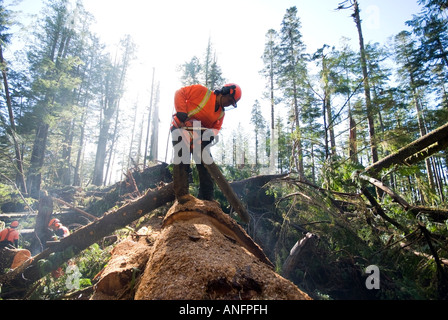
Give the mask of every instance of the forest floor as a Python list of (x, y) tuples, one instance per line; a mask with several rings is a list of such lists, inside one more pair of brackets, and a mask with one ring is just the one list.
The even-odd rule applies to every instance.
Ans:
[[(233, 220), (233, 214), (225, 211), (229, 209), (218, 195), (220, 202), (203, 203), (192, 198), (193, 208), (182, 210), (169, 192), (170, 175), (165, 166), (155, 166), (149, 170), (135, 171), (123, 181), (105, 189), (80, 190), (75, 188), (51, 190), (52, 195), (98, 217), (94, 219), (57, 201), (52, 214), (72, 229), (72, 234), (65, 240), (71, 245), (81, 243), (82, 247), (72, 260), (79, 266), (88, 283), (81, 291), (67, 291), (62, 277), (57, 286), (50, 274), (44, 278), (39, 274), (38, 265), (25, 278), (34, 277), (36, 284), (25, 297), (37, 299), (182, 299), (309, 299), (439, 299), (445, 296), (445, 245), (438, 248), (440, 263), (436, 264), (427, 247), (442, 241), (428, 240), (428, 231), (409, 213), (403, 215), (396, 203), (382, 204), (389, 216), (377, 211), (378, 205), (368, 205), (359, 193), (332, 193), (289, 176), (258, 176), (232, 183), (232, 187), (248, 207), (251, 215), (251, 223), (242, 227)], [(21, 218), (23, 230), (33, 230), (38, 211), (36, 207), (34, 212), (1, 214), (1, 220)], [(367, 286), (368, 275), (365, 268), (373, 265), (379, 267), (381, 278), (381, 289), (370, 290)], [(32, 233), (23, 233), (22, 248), (28, 248)], [(62, 241), (52, 253), (66, 252)], [(398, 227), (405, 224), (413, 226), (404, 233)], [(41, 257), (42, 261), (51, 260), (51, 255)], [(23, 281), (20, 276), (11, 279)], [(54, 293), (47, 294), (51, 287)]]

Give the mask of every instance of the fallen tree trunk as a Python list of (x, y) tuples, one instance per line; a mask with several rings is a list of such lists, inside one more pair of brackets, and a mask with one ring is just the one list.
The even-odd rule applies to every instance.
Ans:
[(227, 181), (215, 162), (210, 163), (212, 164), (203, 164), (207, 170), (221, 190), (225, 196), (229, 203), (237, 213), (241, 219), (245, 223), (249, 223), (250, 219), (250, 216), (247, 210), (241, 202), (235, 193), (233, 189)]
[[(16, 298), (24, 294), (33, 283), (61, 265), (77, 254), (116, 230), (122, 228), (153, 210), (169, 202), (174, 201), (174, 194), (172, 182), (157, 189), (148, 190), (143, 196), (126, 204), (118, 209), (105, 214), (103, 217), (77, 230), (67, 237), (58, 242), (53, 243), (50, 247), (28, 261), (21, 266), (1, 276), (0, 281), (2, 288), (6, 289), (11, 288), (19, 294), (14, 296)], [(244, 180), (237, 182), (243, 184)], [(271, 176), (266, 179), (270, 180)]]
[(0, 282), (5, 287), (11, 287), (25, 291), (30, 285), (50, 272), (56, 269), (62, 264), (74, 256), (94, 243), (118, 229), (127, 225), (153, 210), (169, 202), (174, 200), (174, 193), (171, 183), (154, 190), (148, 190), (145, 195), (134, 201), (130, 202), (118, 209), (105, 214), (102, 218), (91, 223), (77, 230), (70, 235), (53, 244), (53, 245), (36, 256), (30, 261), (0, 277)]
[(310, 300), (309, 296), (298, 288), (291, 282), (276, 273), (262, 251), (248, 236), (241, 227), (222, 211), (217, 203), (209, 201), (202, 201), (191, 197), (189, 202), (181, 205), (176, 202), (166, 215), (160, 234), (154, 244), (145, 269), (137, 284), (134, 299), (155, 299), (159, 300), (184, 299), (190, 300), (213, 299), (239, 300), (260, 299), (290, 300), (295, 299)]
[(400, 149), (396, 152), (386, 157), (367, 167), (364, 171), (373, 175), (395, 164), (400, 164), (411, 165), (435, 153), (448, 147), (448, 122), (446, 124), (438, 128)]

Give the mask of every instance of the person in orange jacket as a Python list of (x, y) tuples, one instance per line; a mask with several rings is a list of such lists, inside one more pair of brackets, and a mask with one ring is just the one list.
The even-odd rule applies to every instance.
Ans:
[[(71, 234), (70, 233), (68, 228), (62, 225), (59, 219), (55, 218), (52, 218), (47, 226), (54, 232), (56, 240), (58, 238), (62, 238), (66, 237)], [(55, 270), (54, 269), (51, 273), (54, 278), (58, 278), (62, 276), (64, 273), (61, 267), (60, 267)]]
[(18, 248), (19, 232), (17, 229), (18, 225), (19, 227), (19, 222), (17, 221), (12, 221), (9, 228), (7, 228), (3, 229), (0, 233), (0, 247), (5, 247), (9, 245), (13, 246), (17, 248)]
[(48, 226), (54, 233), (58, 238), (63, 238), (69, 235), (70, 234), (69, 229), (61, 224), (59, 219), (55, 218), (53, 219), (51, 219)]
[[(212, 129), (217, 133), (221, 129), (225, 115), (225, 107), (233, 106), (237, 108), (237, 102), (241, 99), (242, 91), (238, 84), (231, 83), (225, 85), (219, 90), (211, 90), (199, 84), (184, 87), (176, 91), (174, 101), (176, 113), (173, 117), (171, 128), (174, 146), (181, 142), (190, 144), (190, 152), (192, 152), (193, 141), (185, 135), (186, 131), (190, 132), (196, 126), (195, 121), (199, 121), (202, 132), (207, 129)], [(176, 198), (179, 200), (185, 195), (189, 194), (188, 175), (190, 168), (190, 161), (174, 161), (173, 172), (174, 189)], [(205, 200), (213, 200), (214, 189), (213, 180), (205, 167), (201, 157), (201, 162), (196, 162), (196, 166), (199, 174), (199, 191), (198, 198)], [(201, 154), (205, 147), (213, 141), (214, 135), (203, 141), (201, 138)], [(175, 147), (175, 156), (179, 159), (186, 159), (182, 152), (185, 148), (178, 150)], [(173, 134), (176, 129), (181, 129), (181, 134)], [(194, 136), (190, 133), (190, 138)], [(188, 155), (188, 160), (190, 159), (190, 155)]]

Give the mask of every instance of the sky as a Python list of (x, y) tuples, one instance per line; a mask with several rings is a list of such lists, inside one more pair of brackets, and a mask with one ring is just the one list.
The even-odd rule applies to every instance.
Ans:
[[(241, 86), (243, 95), (237, 109), (227, 112), (222, 133), (231, 132), (232, 126), (249, 126), (250, 112), (256, 98), (260, 102), (264, 112), (269, 113), (269, 102), (263, 99), (262, 94), (265, 87), (265, 81), (258, 72), (264, 67), (261, 58), (264, 48), (266, 32), (270, 29), (280, 30), (280, 26), (287, 9), (296, 5), (302, 25), (301, 33), (308, 53), (312, 53), (325, 44), (338, 47), (342, 37), (350, 38), (353, 50), (359, 50), (357, 29), (351, 16), (353, 9), (338, 11), (334, 10), (342, 0), (228, 0), (224, 1), (208, 0), (168, 0), (164, 1), (142, 0), (83, 0), (86, 10), (95, 15), (96, 21), (92, 29), (106, 43), (110, 44), (112, 49), (125, 34), (130, 34), (137, 45), (137, 57), (128, 75), (128, 92), (124, 103), (130, 105), (137, 103), (148, 106), (149, 102), (153, 67), (155, 70), (155, 79), (160, 82), (160, 131), (159, 158), (164, 161), (166, 141), (170, 119), (173, 109), (174, 92), (181, 86), (179, 73), (177, 67), (195, 56), (203, 59), (209, 38), (217, 54), (218, 62), (226, 79)], [(404, 23), (420, 11), (417, 0), (359, 0), (365, 43), (374, 42), (385, 43), (388, 38), (408, 28)], [(22, 16), (25, 20), (26, 14), (39, 14), (43, 1), (35, 0), (4, 0), (5, 5), (19, 3), (9, 9), (24, 11)]]

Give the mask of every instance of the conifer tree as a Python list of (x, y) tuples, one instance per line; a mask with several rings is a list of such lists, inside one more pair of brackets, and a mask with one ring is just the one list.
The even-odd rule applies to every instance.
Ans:
[(121, 51), (121, 61), (109, 62), (110, 63), (108, 67), (103, 89), (102, 109), (103, 117), (101, 122), (94, 168), (92, 183), (95, 185), (100, 186), (105, 182), (104, 167), (107, 154), (106, 149), (109, 142), (114, 142), (115, 136), (110, 134), (111, 122), (114, 115), (118, 117), (120, 101), (124, 91), (124, 88), (127, 71), (134, 56), (135, 50), (135, 45), (129, 34), (120, 41)]
[(266, 122), (261, 112), (261, 108), (260, 104), (258, 100), (255, 100), (255, 102), (252, 108), (251, 113), (251, 117), (250, 122), (253, 124), (255, 140), (255, 164), (256, 168), (259, 168), (260, 164), (260, 158), (259, 160), (261, 150), (260, 148), (261, 142), (263, 138), (263, 133), (266, 128)]
[(36, 131), (27, 178), (27, 188), (31, 196), (38, 198), (40, 188), (50, 126), (54, 124), (57, 116), (62, 112), (69, 102), (67, 98), (79, 84), (79, 78), (73, 71), (81, 62), (79, 57), (71, 55), (72, 41), (76, 31), (71, 27), (71, 14), (68, 10), (68, 0), (54, 0), (49, 2), (45, 10), (45, 15), (41, 21), (41, 25), (36, 29), (35, 34), (36, 41), (31, 45), (28, 55), (35, 107), (32, 112), (36, 120)]
[(277, 149), (275, 145), (277, 139), (275, 127), (275, 106), (277, 102), (278, 98), (276, 100), (275, 93), (275, 85), (277, 69), (278, 41), (278, 33), (273, 29), (269, 29), (265, 36), (265, 48), (263, 53), (262, 58), (264, 64), (264, 68), (259, 73), (266, 78), (267, 82), (266, 87), (268, 91), (267, 95), (270, 102), (270, 139), (269, 137), (270, 144), (269, 148), (270, 152), (270, 159), (271, 167), (274, 168), (274, 163), (276, 163), (276, 159), (275, 150)]
[(300, 176), (304, 179), (304, 172), (300, 117), (301, 111), (301, 103), (300, 99), (302, 91), (305, 86), (306, 69), (304, 55), (305, 46), (302, 40), (301, 28), (301, 24), (297, 9), (295, 6), (288, 9), (284, 17), (281, 25), (278, 55), (278, 80), (279, 84), (283, 89), (285, 97), (292, 107), (294, 126), (294, 144), (292, 152), (292, 156), (295, 168)]
[(9, 125), (7, 125), (5, 120), (1, 115), (1, 124), (6, 127), (6, 132), (10, 136), (14, 146), (15, 155), (14, 160), (14, 166), (16, 173), (16, 183), (22, 192), (26, 194), (27, 192), (25, 180), (23, 161), (23, 156), (19, 146), (15, 121), (15, 117), (13, 109), (13, 104), (9, 88), (8, 73), (8, 65), (4, 58), (3, 51), (5, 47), (10, 43), (11, 35), (8, 31), (13, 22), (11, 20), (11, 12), (4, 7), (3, 0), (0, 0), (0, 64), (1, 74), (3, 81), (3, 90), (9, 117)]

